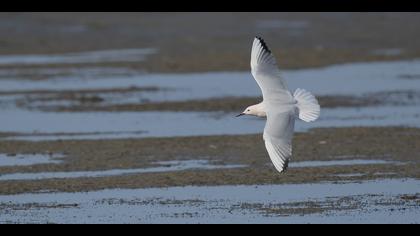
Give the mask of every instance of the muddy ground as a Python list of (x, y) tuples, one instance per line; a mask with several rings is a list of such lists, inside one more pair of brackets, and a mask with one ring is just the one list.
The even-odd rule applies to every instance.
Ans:
[[(49, 54), (108, 49), (147, 48), (157, 48), (158, 52), (142, 63), (128, 63), (128, 66), (152, 72), (171, 72), (236, 71), (249, 69), (249, 57), (253, 36), (259, 35), (266, 39), (279, 61), (280, 68), (304, 68), (359, 61), (377, 61), (416, 58), (420, 56), (420, 41), (415, 39), (420, 37), (417, 22), (420, 22), (420, 13), (287, 13), (204, 13), (76, 13), (66, 12), (64, 13), (0, 13), (0, 54)], [(121, 65), (112, 63), (107, 66)]]
[[(0, 152), (9, 154), (24, 153), (61, 153), (66, 155), (65, 162), (60, 164), (42, 164), (30, 166), (8, 167), (0, 167), (0, 174), (15, 173), (66, 171), (84, 171), (151, 167), (155, 161), (182, 160), (208, 160), (220, 164), (246, 164), (245, 168), (206, 170), (189, 170), (173, 172), (134, 174), (111, 177), (37, 180), (31, 181), (0, 181), (0, 194), (12, 194), (25, 192), (52, 191), (85, 191), (112, 188), (133, 188), (199, 185), (256, 184), (285, 183), (307, 183), (323, 181), (354, 180), (402, 177), (419, 178), (420, 129), (391, 127), (389, 128), (344, 128), (316, 129), (309, 132), (296, 134), (293, 142), (294, 154), (292, 162), (335, 160), (342, 158), (355, 159), (392, 160), (402, 163), (373, 164), (359, 165), (292, 168), (284, 174), (277, 173), (268, 158), (261, 135), (211, 136), (172, 138), (158, 138), (115, 140), (35, 142), (13, 141), (0, 141)], [(335, 174), (351, 174), (362, 172), (361, 176), (336, 177)]]

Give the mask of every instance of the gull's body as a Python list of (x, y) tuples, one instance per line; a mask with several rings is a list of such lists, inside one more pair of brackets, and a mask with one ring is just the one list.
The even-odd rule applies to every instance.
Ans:
[(280, 173), (287, 169), (289, 161), (292, 155), (292, 141), (294, 130), (295, 119), (299, 118), (307, 122), (315, 121), (320, 116), (320, 107), (315, 97), (308, 92), (302, 89), (297, 89), (292, 95), (281, 75), (277, 65), (276, 60), (262, 39), (256, 36), (253, 43), (251, 55), (251, 72), (262, 92), (263, 98), (263, 102), (249, 107), (241, 114), (253, 115), (261, 117), (267, 117), (266, 124), (264, 130), (263, 137), (268, 154), (275, 167)]

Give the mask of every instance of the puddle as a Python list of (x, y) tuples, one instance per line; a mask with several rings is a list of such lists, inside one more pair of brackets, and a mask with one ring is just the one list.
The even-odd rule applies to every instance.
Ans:
[(379, 156), (360, 155), (339, 155), (331, 156), (332, 158), (337, 159), (363, 159), (363, 158), (367, 159), (371, 159), (388, 158), (392, 158), (392, 155), (386, 154)]
[(374, 55), (387, 56), (398, 56), (403, 54), (404, 52), (404, 50), (400, 48), (391, 48), (387, 49), (382, 49), (374, 50), (370, 53)]
[(105, 177), (132, 174), (164, 172), (179, 171), (191, 169), (216, 169), (237, 168), (241, 168), (246, 166), (244, 165), (215, 165), (206, 160), (189, 160), (185, 161), (174, 161), (158, 162), (154, 163), (161, 166), (156, 167), (147, 168), (129, 169), (117, 169), (98, 171), (85, 171), (63, 172), (52, 172), (30, 173), (17, 173), (0, 175), (0, 181), (15, 180), (32, 180), (72, 178), (84, 178)]
[(354, 173), (350, 174), (337, 174), (332, 176), (343, 177), (361, 177), (365, 175), (366, 174), (360, 173)]
[(390, 172), (376, 172), (378, 173), (374, 173), (374, 175), (395, 175), (398, 173)]
[(352, 160), (340, 160), (320, 161), (306, 161), (294, 162), (290, 162), (289, 166), (292, 168), (313, 167), (334, 166), (358, 165), (362, 165), (383, 164), (402, 164), (399, 162), (394, 161), (378, 160), (371, 160), (356, 159)]
[(60, 64), (69, 64), (92, 63), (117, 62), (131, 62), (140, 61), (144, 60), (147, 55), (155, 53), (157, 49), (147, 48), (141, 49), (121, 49), (111, 50), (93, 51), (74, 53), (43, 55), (0, 55), (0, 65), (37, 65)]
[[(336, 174), (330, 176), (343, 177), (361, 177), (366, 175), (369, 173), (351, 173), (347, 174)], [(375, 176), (383, 176), (396, 175), (396, 173), (394, 172), (377, 172), (372, 174)]]
[[(117, 189), (78, 193), (55, 193), (25, 194), (6, 196), (0, 196), (0, 222), (29, 223), (187, 223), (420, 223), (420, 208), (416, 200), (406, 200), (401, 196), (410, 196), (420, 193), (420, 181), (413, 179), (384, 179), (375, 181), (347, 182), (339, 184), (329, 183), (303, 184), (232, 186), (198, 187), (194, 186), (144, 189)], [(307, 209), (320, 207), (321, 211), (314, 213), (283, 214), (269, 213), (261, 209), (268, 208), (283, 208), (298, 210), (303, 207)], [(333, 208), (322, 209), (327, 204)], [(260, 207), (245, 207), (245, 205), (254, 206)]]
[(58, 154), (50, 154), (52, 155), (46, 154), (12, 154), (14, 155), (8, 154), (0, 154), (0, 167), (7, 166), (28, 166), (38, 164), (58, 164), (62, 162), (60, 159), (64, 157), (64, 155)]
[(119, 139), (140, 137), (144, 137), (145, 131), (118, 132), (114, 132), (110, 131), (111, 132), (89, 132), (75, 133), (71, 132), (61, 133), (36, 133), (38, 132), (30, 133), (22, 133), (16, 134), (16, 133), (4, 135), (3, 140), (19, 140), (36, 141), (59, 140), (85, 140), (108, 139)]
[(5, 80), (10, 79), (27, 79), (44, 80), (58, 78), (63, 77), (72, 78), (80, 78), (89, 79), (124, 76), (137, 76), (145, 72), (124, 67), (111, 67), (113, 66), (101, 67), (85, 66), (76, 68), (67, 66), (63, 67), (57, 66), (53, 68), (43, 67), (24, 67), (16, 69), (14, 68), (0, 68), (0, 78)]

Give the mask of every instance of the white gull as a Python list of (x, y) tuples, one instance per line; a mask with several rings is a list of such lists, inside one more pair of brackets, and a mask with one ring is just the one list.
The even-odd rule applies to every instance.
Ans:
[(292, 155), (292, 141), (294, 130), (295, 119), (298, 118), (306, 122), (311, 122), (316, 120), (320, 114), (320, 107), (316, 98), (309, 92), (303, 89), (298, 88), (292, 95), (282, 77), (277, 65), (276, 60), (262, 38), (255, 37), (252, 48), (251, 57), (251, 72), (262, 92), (263, 96), (263, 101), (258, 104), (250, 106), (237, 116), (246, 115), (252, 115), (260, 117), (267, 117), (267, 121), (264, 130), (263, 138), (265, 142), (265, 145), (271, 160), (278, 172), (283, 172), (287, 169), (289, 161)]

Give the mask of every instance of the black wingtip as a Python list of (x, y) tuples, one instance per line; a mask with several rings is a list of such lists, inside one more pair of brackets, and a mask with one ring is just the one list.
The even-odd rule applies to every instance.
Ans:
[(283, 169), (283, 170), (279, 173), (284, 174), (287, 172), (289, 164), (289, 160), (287, 159), (286, 159)]
[(260, 36), (256, 36), (255, 38), (259, 40), (261, 44), (261, 45), (263, 48), (265, 50), (270, 53), (271, 53), (271, 51), (268, 47), (265, 42)]

